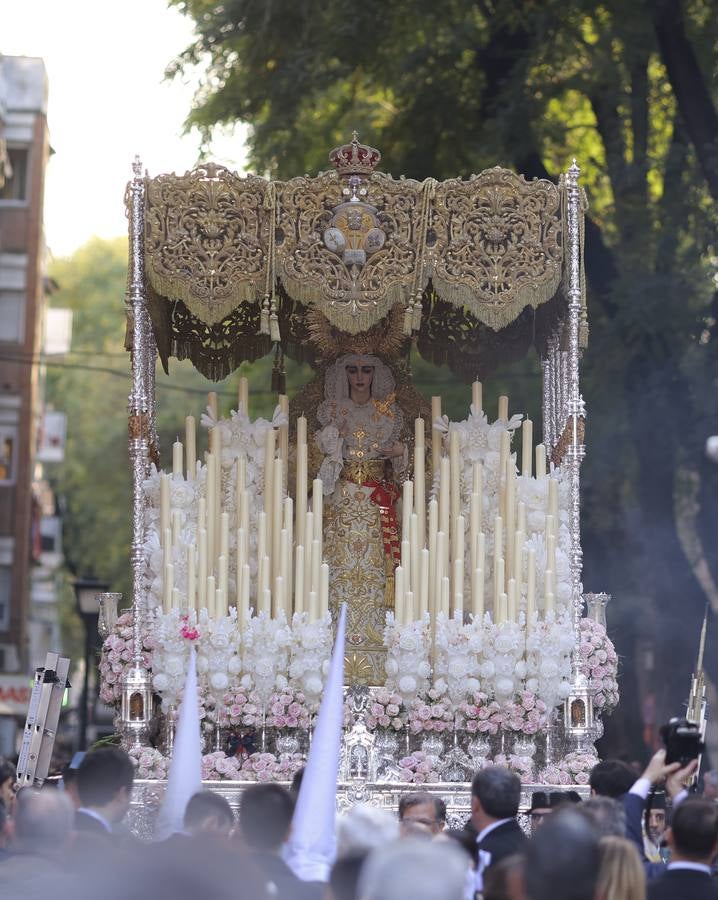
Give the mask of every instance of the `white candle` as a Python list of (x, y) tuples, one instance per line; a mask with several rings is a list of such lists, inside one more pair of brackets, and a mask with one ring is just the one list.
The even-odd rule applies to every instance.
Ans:
[(477, 567), (485, 571), (485, 535), (483, 531), (481, 531), (478, 536), (477, 551)]
[(435, 597), (435, 582), (438, 526), (438, 505), (436, 499), (432, 498), (429, 503), (429, 584), (428, 593), (429, 610), (434, 617), (438, 603), (438, 598)]
[(446, 576), (442, 579), (441, 588), (441, 611), (447, 618), (450, 614), (450, 580), (448, 576)]
[(272, 536), (271, 532), (272, 524), (273, 486), (273, 480), (276, 436), (273, 428), (268, 428), (265, 437), (264, 468), (263, 501), (263, 511), (266, 517), (266, 546), (271, 552), (272, 542)]
[(207, 398), (208, 402), (207, 404), (211, 418), (217, 421), (219, 417), (218, 410), (218, 398), (216, 392), (213, 391), (208, 393)]
[(500, 592), (504, 589), (504, 582), (498, 578), (498, 572), (499, 560), (503, 558), (503, 521), (501, 516), (496, 516), (494, 522), (494, 555), (493, 559), (494, 567), (494, 578), (495, 582), (494, 591), (494, 603), (497, 604)]
[(187, 548), (187, 609), (189, 613), (195, 608), (196, 598), (195, 575), (195, 544), (190, 544)]
[(532, 473), (533, 441), (533, 427), (531, 419), (525, 419), (522, 425), (522, 459), (521, 474), (525, 477), (531, 477)]
[(498, 622), (503, 622), (507, 621), (508, 617), (508, 599), (506, 591), (501, 592), (499, 599)]
[(323, 617), (328, 611), (329, 603), (329, 564), (323, 563), (321, 567), (321, 573), (320, 584), (321, 588), (320, 593), (320, 613)]
[(479, 619), (483, 618), (484, 612), (484, 573), (482, 568), (475, 568), (472, 583), (472, 611), (475, 618)]
[(164, 541), (166, 533), (171, 524), (170, 517), (170, 511), (171, 507), (170, 498), (170, 487), (169, 478), (164, 472), (160, 472), (160, 530), (161, 540)]
[(227, 595), (224, 589), (220, 587), (221, 588), (216, 588), (215, 597), (216, 595), (215, 608), (215, 614), (217, 618), (221, 618), (227, 615), (228, 612)]
[(286, 475), (288, 460), (289, 432), (289, 400), (287, 395), (281, 394), (278, 398), (278, 404), (282, 413), (284, 414), (287, 420), (287, 424), (281, 425), (279, 429), (279, 454), (282, 461), (282, 481), (283, 487), (286, 483)]
[(294, 504), (291, 497), (286, 497), (283, 502), (283, 528), (286, 532), (286, 542), (287, 570), (281, 573), (285, 579), (285, 593), (287, 600), (287, 614), (290, 621), (293, 607), (293, 581), (294, 575), (292, 561), (292, 553), (294, 545)]
[(458, 515), (455, 521), (455, 530), (456, 538), (454, 546), (454, 560), (460, 560), (463, 567), (463, 563), (465, 555), (465, 520), (463, 515)]
[(277, 457), (274, 461), (274, 472), (272, 480), (273, 499), (271, 532), (272, 538), (271, 562), (272, 566), (272, 577), (276, 579), (277, 575), (280, 574), (281, 535), (282, 525), (283, 485), (283, 460)]
[(445, 533), (448, 540), (450, 532), (450, 506), (451, 486), (450, 488), (451, 474), (450, 461), (448, 457), (442, 457), (440, 464), (439, 506), (439, 529)]
[(181, 515), (179, 510), (174, 510), (172, 514), (171, 544), (174, 547), (178, 546), (180, 537), (181, 525)]
[(258, 563), (261, 564), (267, 553), (267, 516), (264, 511), (260, 511), (257, 519), (258, 523), (257, 528), (257, 553)]
[(419, 539), (419, 518), (415, 512), (411, 515), (410, 534), (410, 565), (411, 569), (410, 576), (410, 590), (416, 594), (417, 600), (419, 599), (420, 583), (420, 573), (421, 561)]
[(503, 519), (506, 517), (506, 475), (508, 462), (510, 458), (510, 435), (507, 430), (501, 433), (499, 466), (500, 478), (499, 512)]
[(278, 575), (275, 579), (274, 604), (273, 613), (274, 618), (278, 618), (281, 610), (286, 610), (285, 602), (284, 580), (282, 576)]
[(509, 416), (508, 412), (509, 408), (509, 398), (505, 395), (500, 395), (498, 401), (498, 419), (504, 421), (508, 421)]
[(527, 624), (527, 629), (531, 628), (533, 624), (533, 618), (535, 614), (536, 606), (536, 553), (533, 548), (528, 551), (527, 558), (527, 606), (526, 610)]
[(442, 401), (440, 396), (432, 396), (431, 400), (432, 440), (432, 470), (435, 475), (439, 470), (442, 453), (442, 433), (434, 427), (435, 420), (441, 419), (442, 413)]
[(226, 600), (228, 592), (228, 557), (221, 555), (218, 559), (218, 573), (217, 586), (223, 593), (225, 600)]
[(207, 596), (207, 609), (209, 618), (214, 619), (216, 616), (216, 587), (214, 575), (208, 575), (207, 580), (206, 594)]
[(180, 588), (174, 587), (172, 591), (172, 608), (175, 609), (181, 610), (181, 597), (179, 589)]
[(405, 607), (404, 618), (406, 623), (414, 622), (417, 618), (415, 611), (414, 593), (408, 590), (405, 594)]
[(456, 558), (453, 564), (453, 612), (463, 614), (464, 563), (463, 559)]
[(312, 541), (312, 561), (311, 584), (311, 588), (319, 597), (320, 591), (320, 577), (321, 555), (320, 542), (316, 539)]
[(516, 525), (517, 529), (525, 533), (527, 529), (526, 528), (526, 508), (525, 503), (522, 501), (518, 503), (517, 510), (517, 516)]
[[(259, 588), (264, 597), (264, 592), (269, 593), (271, 599), (270, 577), (271, 575), (270, 560), (266, 553), (261, 560), (260, 567)], [(271, 601), (266, 610), (268, 614), (271, 614)]]
[(402, 527), (401, 538), (409, 540), (410, 536), (410, 523), (413, 510), (413, 484), (410, 480), (406, 480), (403, 484), (402, 493)]
[(195, 479), (197, 459), (196, 454), (196, 422), (194, 416), (188, 415), (185, 419), (186, 466), (187, 480), (192, 481)]
[(508, 602), (507, 613), (507, 617), (509, 621), (513, 622), (517, 621), (518, 608), (517, 599), (517, 587), (515, 578), (510, 578), (508, 582), (508, 587), (507, 596)]
[(305, 520), (307, 509), (307, 479), (308, 451), (306, 439), (306, 420), (303, 416), (297, 420), (297, 461), (295, 497), (296, 501), (296, 539), (298, 544), (305, 545), (306, 541), (305, 534)]
[(239, 618), (241, 626), (249, 620), (250, 614), (250, 567), (248, 563), (245, 563), (242, 568), (241, 579), (242, 604)]
[[(442, 583), (445, 573), (445, 556), (447, 553), (447, 541), (446, 534), (442, 531), (437, 532), (437, 553), (435, 575), (435, 599), (437, 612), (441, 610), (442, 606)], [(448, 606), (446, 611), (448, 615)]]
[(198, 611), (206, 607), (207, 603), (206, 598), (207, 558), (207, 530), (202, 527), (199, 531), (198, 558), (198, 592), (197, 607)]
[(544, 444), (537, 444), (535, 450), (536, 472), (536, 478), (540, 478), (546, 476), (546, 450)]
[(180, 477), (183, 475), (183, 446), (181, 442), (178, 438), (173, 444), (172, 448), (173, 466), (173, 476)]
[(172, 563), (169, 562), (164, 565), (164, 581), (163, 604), (163, 611), (166, 613), (170, 613), (172, 606), (172, 598), (174, 586), (174, 567)]
[(241, 376), (239, 380), (238, 398), (239, 408), (247, 417), (249, 414), (249, 408), (248, 395), (249, 397), (248, 381), (247, 377)]
[(397, 624), (403, 624), (405, 620), (404, 617), (405, 589), (404, 584), (404, 569), (401, 564), (394, 569), (394, 610), (395, 620)]
[(260, 612), (264, 612), (269, 618), (271, 615), (271, 603), (272, 601), (270, 588), (266, 587), (261, 590), (261, 598)]
[(506, 547), (506, 551), (507, 573), (510, 575), (514, 570), (514, 538), (516, 527), (516, 483), (515, 468), (510, 455), (507, 461), (506, 478), (506, 532), (507, 536)]
[(313, 525), (313, 539), (321, 542), (323, 533), (323, 488), (321, 479), (317, 478), (313, 480), (312, 499)]
[(525, 536), (523, 531), (518, 530), (515, 532), (514, 547), (514, 568), (512, 577), (516, 580), (517, 586), (517, 597), (521, 595), (521, 587), (523, 583), (523, 552)]
[(208, 573), (212, 572), (214, 568), (215, 554), (215, 531), (214, 527), (216, 494), (215, 487), (215, 482), (216, 472), (214, 464), (214, 456), (211, 452), (206, 454), (206, 520), (207, 542), (207, 557)]
[(544, 612), (545, 616), (550, 612), (554, 612), (554, 596), (552, 591), (553, 581), (553, 573), (551, 569), (546, 569), (544, 576)]
[(505, 597), (504, 586), (505, 588), (505, 561), (503, 557), (500, 557), (497, 562), (495, 572), (495, 588), (496, 608), (501, 609), (501, 597), (503, 593)]
[(450, 514), (451, 536), (451, 558), (455, 559), (457, 555), (457, 543), (458, 539), (457, 520), (461, 510), (460, 503), (460, 447), (459, 434), (456, 429), (452, 429), (449, 434), (450, 486)]
[(429, 606), (430, 552), (426, 547), (421, 550), (421, 562), (419, 588), (419, 601), (418, 618), (423, 618), (424, 614), (429, 612)]
[(425, 476), (425, 445), (424, 420), (420, 417), (416, 417), (415, 423), (414, 480), (414, 510), (418, 517), (418, 546), (422, 549), (426, 544), (426, 508), (425, 489), (426, 485)]
[(219, 555), (229, 559), (229, 514), (222, 511), (220, 519), (220, 540)]
[(320, 618), (319, 603), (319, 593), (313, 590), (309, 594), (309, 615), (308, 617), (310, 622), (316, 621)]
[(411, 585), (410, 571), (411, 563), (411, 548), (409, 539), (401, 540), (401, 565), (405, 573), (404, 578), (405, 586), (404, 590), (410, 589)]
[(242, 587), (242, 582), (241, 575), (243, 567), (247, 560), (245, 541), (245, 533), (243, 528), (238, 528), (236, 535), (236, 605), (239, 614), (243, 604)]
[(214, 527), (215, 531), (214, 538), (214, 562), (216, 567), (216, 561), (220, 554), (221, 536), (221, 519), (223, 499), (222, 482), (222, 433), (220, 427), (215, 427), (213, 430), (215, 451), (214, 459), (215, 471), (215, 479), (214, 483), (215, 491), (214, 522)]
[(304, 592), (304, 546), (298, 545), (295, 550), (295, 573), (294, 590), (295, 594), (294, 605), (294, 611), (301, 614), (305, 611)]
[(472, 413), (477, 416), (481, 415), (483, 406), (482, 399), (482, 383), (476, 379), (472, 384)]
[(289, 594), (289, 573), (290, 557), (288, 541), (288, 533), (286, 529), (282, 528), (280, 534), (280, 555), (279, 576), (277, 576), (276, 583), (281, 579), (282, 585), (282, 593), (281, 598), (277, 597), (277, 610), (284, 609), (289, 621), (291, 621), (292, 605), (291, 597)]
[(236, 459), (235, 471), (236, 489), (235, 493), (236, 517), (236, 528), (243, 527), (244, 506), (247, 501), (246, 490), (246, 458), (243, 454)]
[(305, 549), (304, 587), (303, 589), (305, 606), (308, 602), (309, 593), (312, 589), (312, 546), (313, 524), (313, 513), (309, 510), (306, 515), (305, 534), (306, 538)]
[(478, 536), (480, 530), (479, 515), (479, 497), (478, 493), (472, 492), (470, 502), (469, 550), (470, 552), (470, 571), (473, 572), (477, 566)]

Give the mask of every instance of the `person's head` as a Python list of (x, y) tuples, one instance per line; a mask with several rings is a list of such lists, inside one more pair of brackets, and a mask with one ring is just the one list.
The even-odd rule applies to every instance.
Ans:
[(330, 872), (329, 883), (331, 900), (358, 900), (358, 885), (362, 867), (366, 859), (366, 855), (362, 855), (340, 857), (333, 864)]
[(613, 798), (601, 796), (593, 796), (579, 805), (572, 808), (586, 820), (598, 838), (602, 838), (607, 836), (624, 837), (626, 833), (626, 818), (623, 806)]
[(432, 834), (437, 834), (444, 829), (446, 822), (446, 805), (442, 798), (428, 793), (419, 792), (404, 795), (400, 798), (398, 810), (399, 820), (402, 826), (402, 832), (406, 835), (410, 828), (418, 827), (424, 829)]
[(635, 772), (628, 763), (615, 759), (607, 759), (596, 764), (591, 771), (589, 781), (592, 795), (604, 796), (614, 798), (620, 797), (628, 792), (635, 782), (637, 777)]
[(500, 766), (490, 766), (477, 772), (473, 779), (471, 804), (472, 814), (472, 823), (479, 832), (493, 821), (515, 817), (518, 812), (520, 800), (521, 782), (517, 775)]
[(395, 816), (387, 810), (367, 804), (356, 804), (339, 817), (337, 824), (337, 858), (364, 855), (372, 850), (385, 845), (399, 838), (399, 824)]
[(512, 854), (489, 867), (485, 872), (483, 878), (483, 900), (517, 900), (524, 895), (524, 857), (519, 854)]
[(27, 849), (40, 856), (53, 856), (59, 853), (65, 845), (65, 840), (71, 833), (73, 826), (74, 808), (63, 792), (52, 790), (39, 790), (27, 787), (18, 792), (14, 817), (14, 840), (22, 850)]
[(666, 827), (666, 817), (665, 804), (658, 806), (654, 805), (649, 811), (647, 829), (650, 840), (657, 846), (661, 843)]
[(12, 815), (15, 798), (16, 769), (9, 761), (2, 761), (0, 764), (0, 802), (5, 808), (7, 814)]
[(234, 818), (231, 807), (225, 798), (215, 792), (203, 790), (196, 793), (191, 797), (187, 804), (184, 815), (184, 829), (191, 834), (210, 834), (228, 837), (234, 825)]
[(671, 859), (678, 861), (687, 861), (708, 864), (712, 862), (718, 852), (718, 804), (702, 798), (690, 798), (679, 805), (673, 814), (671, 825), (666, 832), (666, 839), (671, 851)]
[(595, 900), (600, 857), (599, 850), (599, 840), (587, 821), (575, 808), (566, 808), (553, 813), (528, 844), (524, 874), (525, 891), (529, 900)]
[(365, 900), (463, 900), (468, 872), (466, 854), (448, 841), (433, 841), (409, 838), (391, 844), (372, 853), (363, 865), (359, 883), (358, 895)]
[(289, 835), (294, 808), (294, 803), (288, 790), (276, 783), (264, 783), (250, 786), (241, 794), (239, 813), (239, 820), (244, 841), (252, 849), (275, 853), (279, 851)]
[(633, 843), (622, 837), (609, 836), (601, 838), (599, 843), (600, 861), (598, 877), (598, 896), (619, 900), (633, 900), (637, 897), (644, 897), (646, 888), (645, 870), (639, 855)]
[(371, 387), (374, 375), (374, 365), (369, 364), (368, 360), (359, 357), (351, 358), (346, 367), (346, 371), (349, 387), (349, 394), (352, 399), (361, 402), (368, 400), (371, 395)]
[(703, 798), (714, 801), (714, 802), (718, 801), (718, 770), (708, 770), (703, 777)]
[(529, 811), (529, 816), (531, 827), (531, 833), (534, 834), (536, 830), (543, 822), (548, 815), (552, 812), (550, 795), (544, 791), (536, 791), (532, 793), (531, 804)]
[(124, 751), (115, 747), (97, 749), (86, 754), (77, 770), (77, 788), (82, 806), (99, 811), (109, 822), (116, 824), (122, 821), (129, 807), (135, 770), (131, 757)]

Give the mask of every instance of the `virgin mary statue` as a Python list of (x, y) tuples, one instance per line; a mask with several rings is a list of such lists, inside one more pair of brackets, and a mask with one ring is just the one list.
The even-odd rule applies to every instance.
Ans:
[(398, 480), (406, 465), (406, 448), (399, 440), (403, 423), (402, 413), (395, 400), (395, 381), (391, 370), (375, 355), (345, 354), (329, 366), (325, 376), (325, 398), (316, 411), (321, 429), (315, 436), (323, 458), (319, 472), (326, 500), (324, 539), (325, 556), (330, 568), (330, 608), (335, 616), (341, 602), (348, 603), (346, 677), (352, 683), (382, 684), (385, 679), (383, 637), (386, 611), (394, 605), (394, 570), (400, 559), (400, 538), (397, 525), (396, 504), (399, 495)]

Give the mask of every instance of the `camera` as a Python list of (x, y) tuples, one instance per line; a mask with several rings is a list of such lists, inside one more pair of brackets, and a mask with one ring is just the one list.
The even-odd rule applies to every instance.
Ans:
[(660, 734), (666, 749), (666, 764), (678, 762), (682, 768), (702, 753), (705, 747), (704, 741), (702, 740), (699, 726), (683, 718), (671, 718), (667, 724), (661, 727)]

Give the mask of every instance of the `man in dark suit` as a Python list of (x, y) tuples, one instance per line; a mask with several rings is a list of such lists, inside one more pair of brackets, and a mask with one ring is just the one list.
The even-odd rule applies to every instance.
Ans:
[(133, 762), (127, 753), (117, 748), (103, 748), (86, 754), (77, 771), (77, 788), (81, 804), (75, 815), (75, 830), (83, 834), (91, 834), (104, 839), (111, 839), (114, 833), (120, 833), (119, 827), (129, 808), (135, 769)]
[(239, 819), (242, 836), (251, 854), (251, 860), (261, 873), (266, 892), (279, 900), (320, 900), (324, 893), (324, 885), (301, 881), (292, 871), (281, 856), (281, 850), (290, 833), (294, 804), (291, 794), (281, 785), (274, 783), (261, 783), (247, 788), (241, 795), (239, 814)]
[(666, 831), (666, 839), (671, 852), (671, 860), (664, 874), (648, 885), (648, 900), (712, 900), (718, 900), (718, 889), (711, 876), (712, 864), (718, 854), (718, 805), (702, 798), (692, 798), (686, 800), (675, 810), (670, 828)]
[(478, 772), (472, 781), (471, 822), (477, 833), (477, 859), (476, 882), (477, 891), (482, 891), (483, 873), (492, 865), (506, 857), (524, 850), (527, 839), (515, 818), (519, 809), (521, 785), (518, 776), (499, 766), (490, 766)]

